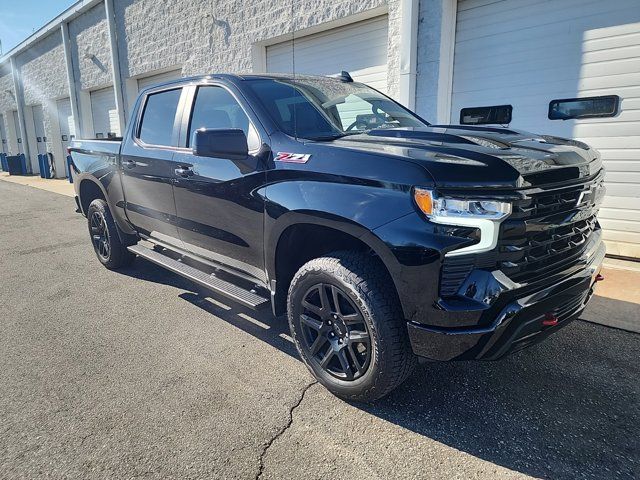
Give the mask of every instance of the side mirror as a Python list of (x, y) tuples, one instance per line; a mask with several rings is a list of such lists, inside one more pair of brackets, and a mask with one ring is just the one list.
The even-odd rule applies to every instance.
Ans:
[(195, 131), (193, 135), (192, 148), (194, 155), (208, 157), (229, 159), (230, 160), (245, 160), (248, 156), (248, 147), (247, 138), (242, 129), (210, 129), (202, 128)]

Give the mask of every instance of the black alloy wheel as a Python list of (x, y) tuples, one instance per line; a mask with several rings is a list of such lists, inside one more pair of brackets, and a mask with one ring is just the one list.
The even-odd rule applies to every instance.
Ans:
[(111, 253), (111, 247), (109, 233), (103, 212), (99, 211), (94, 211), (91, 213), (90, 224), (90, 230), (92, 242), (97, 255), (105, 261), (109, 260)]
[(116, 225), (108, 205), (104, 199), (95, 199), (90, 203), (86, 213), (89, 232), (92, 244), (95, 252), (100, 262), (106, 267), (110, 269), (116, 269), (130, 264), (135, 257), (122, 242)]
[(302, 300), (302, 312), (299, 319), (302, 333), (302, 345), (312, 362), (332, 376), (342, 380), (351, 381), (359, 378), (365, 374), (371, 362), (372, 346), (372, 338), (363, 315), (346, 293), (339, 287), (326, 283), (320, 283), (309, 288)]

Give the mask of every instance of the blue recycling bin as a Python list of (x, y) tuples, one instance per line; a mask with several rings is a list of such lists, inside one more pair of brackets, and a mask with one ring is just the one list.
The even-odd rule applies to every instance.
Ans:
[(38, 161), (40, 169), (40, 177), (43, 178), (48, 179), (52, 178), (48, 154), (38, 154)]

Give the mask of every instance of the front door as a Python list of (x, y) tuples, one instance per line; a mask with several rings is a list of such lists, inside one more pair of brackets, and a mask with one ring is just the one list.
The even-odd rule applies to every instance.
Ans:
[(121, 176), (127, 217), (140, 233), (154, 239), (176, 246), (182, 247), (177, 230), (176, 212), (172, 184), (175, 167), (173, 159), (177, 146), (181, 114), (180, 101), (183, 89), (179, 88), (151, 91), (141, 99), (140, 112), (136, 124), (131, 134), (133, 138), (124, 139), (120, 160)]
[(243, 107), (231, 91), (220, 85), (198, 86), (193, 93), (194, 100), (189, 103), (193, 106), (189, 122), (182, 125), (186, 128), (185, 142), (188, 149), (194, 131), (200, 128), (240, 128), (247, 134), (250, 154), (245, 161), (234, 161), (226, 159), (195, 156), (189, 151), (177, 152), (174, 159), (186, 172), (182, 175), (176, 175), (174, 189), (180, 236), (188, 250), (202, 257), (231, 267), (254, 278), (265, 281), (263, 250), (263, 225), (264, 199), (257, 191), (265, 184), (266, 175), (263, 165), (257, 154), (262, 143), (255, 127), (256, 120), (251, 120)]

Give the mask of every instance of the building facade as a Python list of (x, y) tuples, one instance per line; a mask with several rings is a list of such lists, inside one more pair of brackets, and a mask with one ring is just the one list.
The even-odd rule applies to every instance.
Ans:
[[(65, 177), (65, 149), (74, 136), (96, 138), (120, 136), (139, 90), (148, 85), (183, 76), (210, 73), (290, 72), (332, 75), (346, 69), (357, 79), (380, 89), (434, 123), (474, 123), (486, 112), (509, 112), (508, 127), (583, 140), (601, 151), (607, 170), (607, 196), (600, 216), (610, 254), (640, 258), (640, 0), (615, 0), (608, 2), (585, 0), (257, 0), (199, 0), (163, 2), (152, 0), (80, 0), (0, 59), (0, 133), (3, 153), (24, 153), (33, 174), (38, 172), (37, 154), (51, 154), (58, 177)], [(576, 107), (581, 115), (557, 117), (554, 111)], [(592, 100), (575, 103), (575, 98)]]

